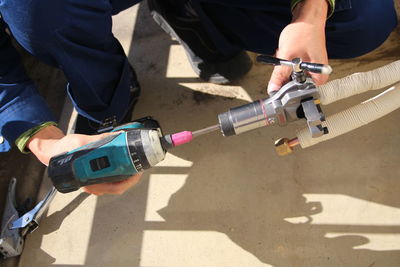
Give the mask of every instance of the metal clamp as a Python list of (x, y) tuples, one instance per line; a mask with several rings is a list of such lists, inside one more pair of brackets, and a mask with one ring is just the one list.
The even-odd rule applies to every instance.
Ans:
[(32, 210), (26, 213), (22, 216), (13, 222), (11, 226), (11, 229), (23, 229), (23, 236), (32, 232), (37, 229), (38, 225), (38, 223), (45, 210), (46, 210), (53, 199), (57, 191), (54, 186), (46, 195), (43, 200), (38, 203)]
[(332, 72), (332, 68), (328, 65), (324, 64), (304, 62), (299, 58), (295, 58), (291, 61), (272, 57), (265, 55), (259, 55), (256, 60), (265, 64), (278, 65), (283, 65), (293, 67), (292, 76), (292, 81), (286, 84), (277, 92), (264, 102), (268, 111), (266, 112), (278, 118), (277, 122), (281, 125), (284, 125), (288, 122), (296, 120), (305, 117), (312, 137), (319, 137), (328, 133), (328, 128), (322, 126), (322, 122), (325, 121), (325, 117), (319, 104), (319, 96), (318, 91), (312, 79), (307, 77), (305, 71), (323, 74), (329, 74)]
[(9, 185), (3, 217), (2, 221), (0, 239), (0, 253), (6, 258), (21, 255), (24, 243), (24, 239), (21, 233), (20, 229), (12, 229), (11, 226), (14, 220), (18, 219), (19, 215), (16, 208), (15, 195), (16, 179), (12, 178)]
[(0, 252), (5, 258), (17, 256), (21, 254), (23, 249), (24, 241), (25, 236), (37, 229), (41, 217), (53, 199), (57, 191), (54, 187), (46, 194), (45, 198), (41, 201), (30, 211), (20, 217), (16, 208), (15, 193), (16, 179), (12, 177), (9, 187), (7, 196), (5, 209), (3, 215), (0, 238)]
[(329, 132), (327, 127), (322, 127), (322, 122), (325, 121), (325, 117), (321, 110), (320, 106), (314, 102), (316, 101), (312, 99), (312, 100), (305, 101), (301, 103), (304, 113), (305, 117), (307, 120), (307, 124), (309, 128), (311, 134), (313, 138), (319, 137), (325, 134), (328, 134)]

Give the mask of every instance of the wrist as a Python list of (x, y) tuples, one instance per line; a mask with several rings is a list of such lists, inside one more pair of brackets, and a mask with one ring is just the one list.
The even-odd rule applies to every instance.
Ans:
[(53, 125), (53, 126), (57, 126), (57, 123), (56, 123), (52, 121), (47, 121), (49, 122), (45, 122), (35, 127), (34, 127), (23, 133), (15, 140), (15, 143), (17, 147), (21, 152), (25, 154), (30, 153), (29, 149), (26, 147), (28, 142), (30, 138), (40, 131), (46, 127)]
[(63, 132), (57, 127), (51, 125), (42, 129), (30, 138), (27, 143), (27, 148), (43, 163), (47, 165), (49, 160), (49, 155), (51, 155), (53, 146), (57, 141), (65, 136)]
[(293, 12), (292, 22), (304, 22), (312, 24), (319, 25), (325, 27), (326, 20), (328, 15), (329, 7), (329, 3), (325, 0), (302, 0), (293, 7), (292, 14)]

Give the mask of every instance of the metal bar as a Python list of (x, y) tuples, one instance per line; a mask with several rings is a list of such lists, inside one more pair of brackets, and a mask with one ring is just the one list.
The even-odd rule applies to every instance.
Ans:
[(195, 131), (192, 132), (192, 136), (195, 137), (209, 133), (220, 129), (220, 125), (218, 124), (216, 125), (215, 125), (202, 129)]
[[(12, 227), (10, 228), (13, 229), (24, 228), (33, 222), (37, 225), (39, 220), (43, 213), (48, 207), (50, 203), (54, 197), (57, 191), (54, 187), (52, 187), (43, 200), (38, 203), (33, 209), (22, 216), (17, 220), (12, 223)], [(33, 228), (30, 232), (34, 230)]]
[(8, 191), (5, 208), (3, 215), (1, 228), (0, 239), (0, 253), (6, 258), (20, 255), (22, 252), (24, 241), (23, 237), (21, 235), (20, 229), (10, 229), (12, 221), (18, 219), (18, 213), (15, 206), (15, 195), (16, 179), (12, 178), (9, 185)]

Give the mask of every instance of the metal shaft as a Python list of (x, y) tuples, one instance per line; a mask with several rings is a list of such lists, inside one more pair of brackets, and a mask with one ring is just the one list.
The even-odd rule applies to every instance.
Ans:
[(300, 145), (299, 139), (297, 138), (298, 137), (294, 138), (288, 141), (288, 143), (289, 147), (290, 147), (292, 148), (297, 146)]
[(205, 128), (195, 131), (192, 132), (192, 136), (195, 137), (205, 134), (215, 131), (220, 129), (220, 125), (218, 124)]

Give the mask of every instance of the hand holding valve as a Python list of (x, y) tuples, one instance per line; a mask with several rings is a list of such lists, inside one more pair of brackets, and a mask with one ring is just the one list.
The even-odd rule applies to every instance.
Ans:
[(295, 58), (291, 61), (277, 58), (271, 56), (265, 55), (258, 55), (257, 58), (257, 62), (277, 66), (287, 66), (292, 67), (293, 71), (292, 72), (292, 80), (302, 83), (306, 81), (306, 76), (304, 71), (320, 74), (324, 74), (328, 75), (332, 73), (332, 69), (330, 65), (317, 63), (304, 62), (299, 58)]
[[(277, 58), (265, 55), (259, 55), (256, 61), (266, 64), (277, 66), (283, 65), (292, 67), (292, 71), (291, 75), (292, 81), (287, 83), (278, 91), (268, 92), (271, 96), (270, 99), (276, 98), (277, 95), (286, 94), (286, 102), (287, 103), (286, 111), (291, 110), (293, 111), (288, 113), (293, 115), (288, 117), (296, 118), (305, 117), (312, 137), (318, 137), (328, 133), (328, 128), (322, 126), (322, 122), (325, 121), (325, 117), (321, 109), (319, 102), (319, 96), (314, 82), (311, 78), (307, 78), (305, 71), (313, 73), (330, 75), (332, 71), (332, 67), (326, 64), (304, 62), (299, 58), (295, 58), (291, 61)], [(294, 147), (298, 144), (298, 140), (290, 140), (286, 138), (281, 138), (275, 142), (276, 151), (280, 155), (285, 155), (291, 153)], [(295, 109), (289, 107), (294, 103), (300, 107)]]

